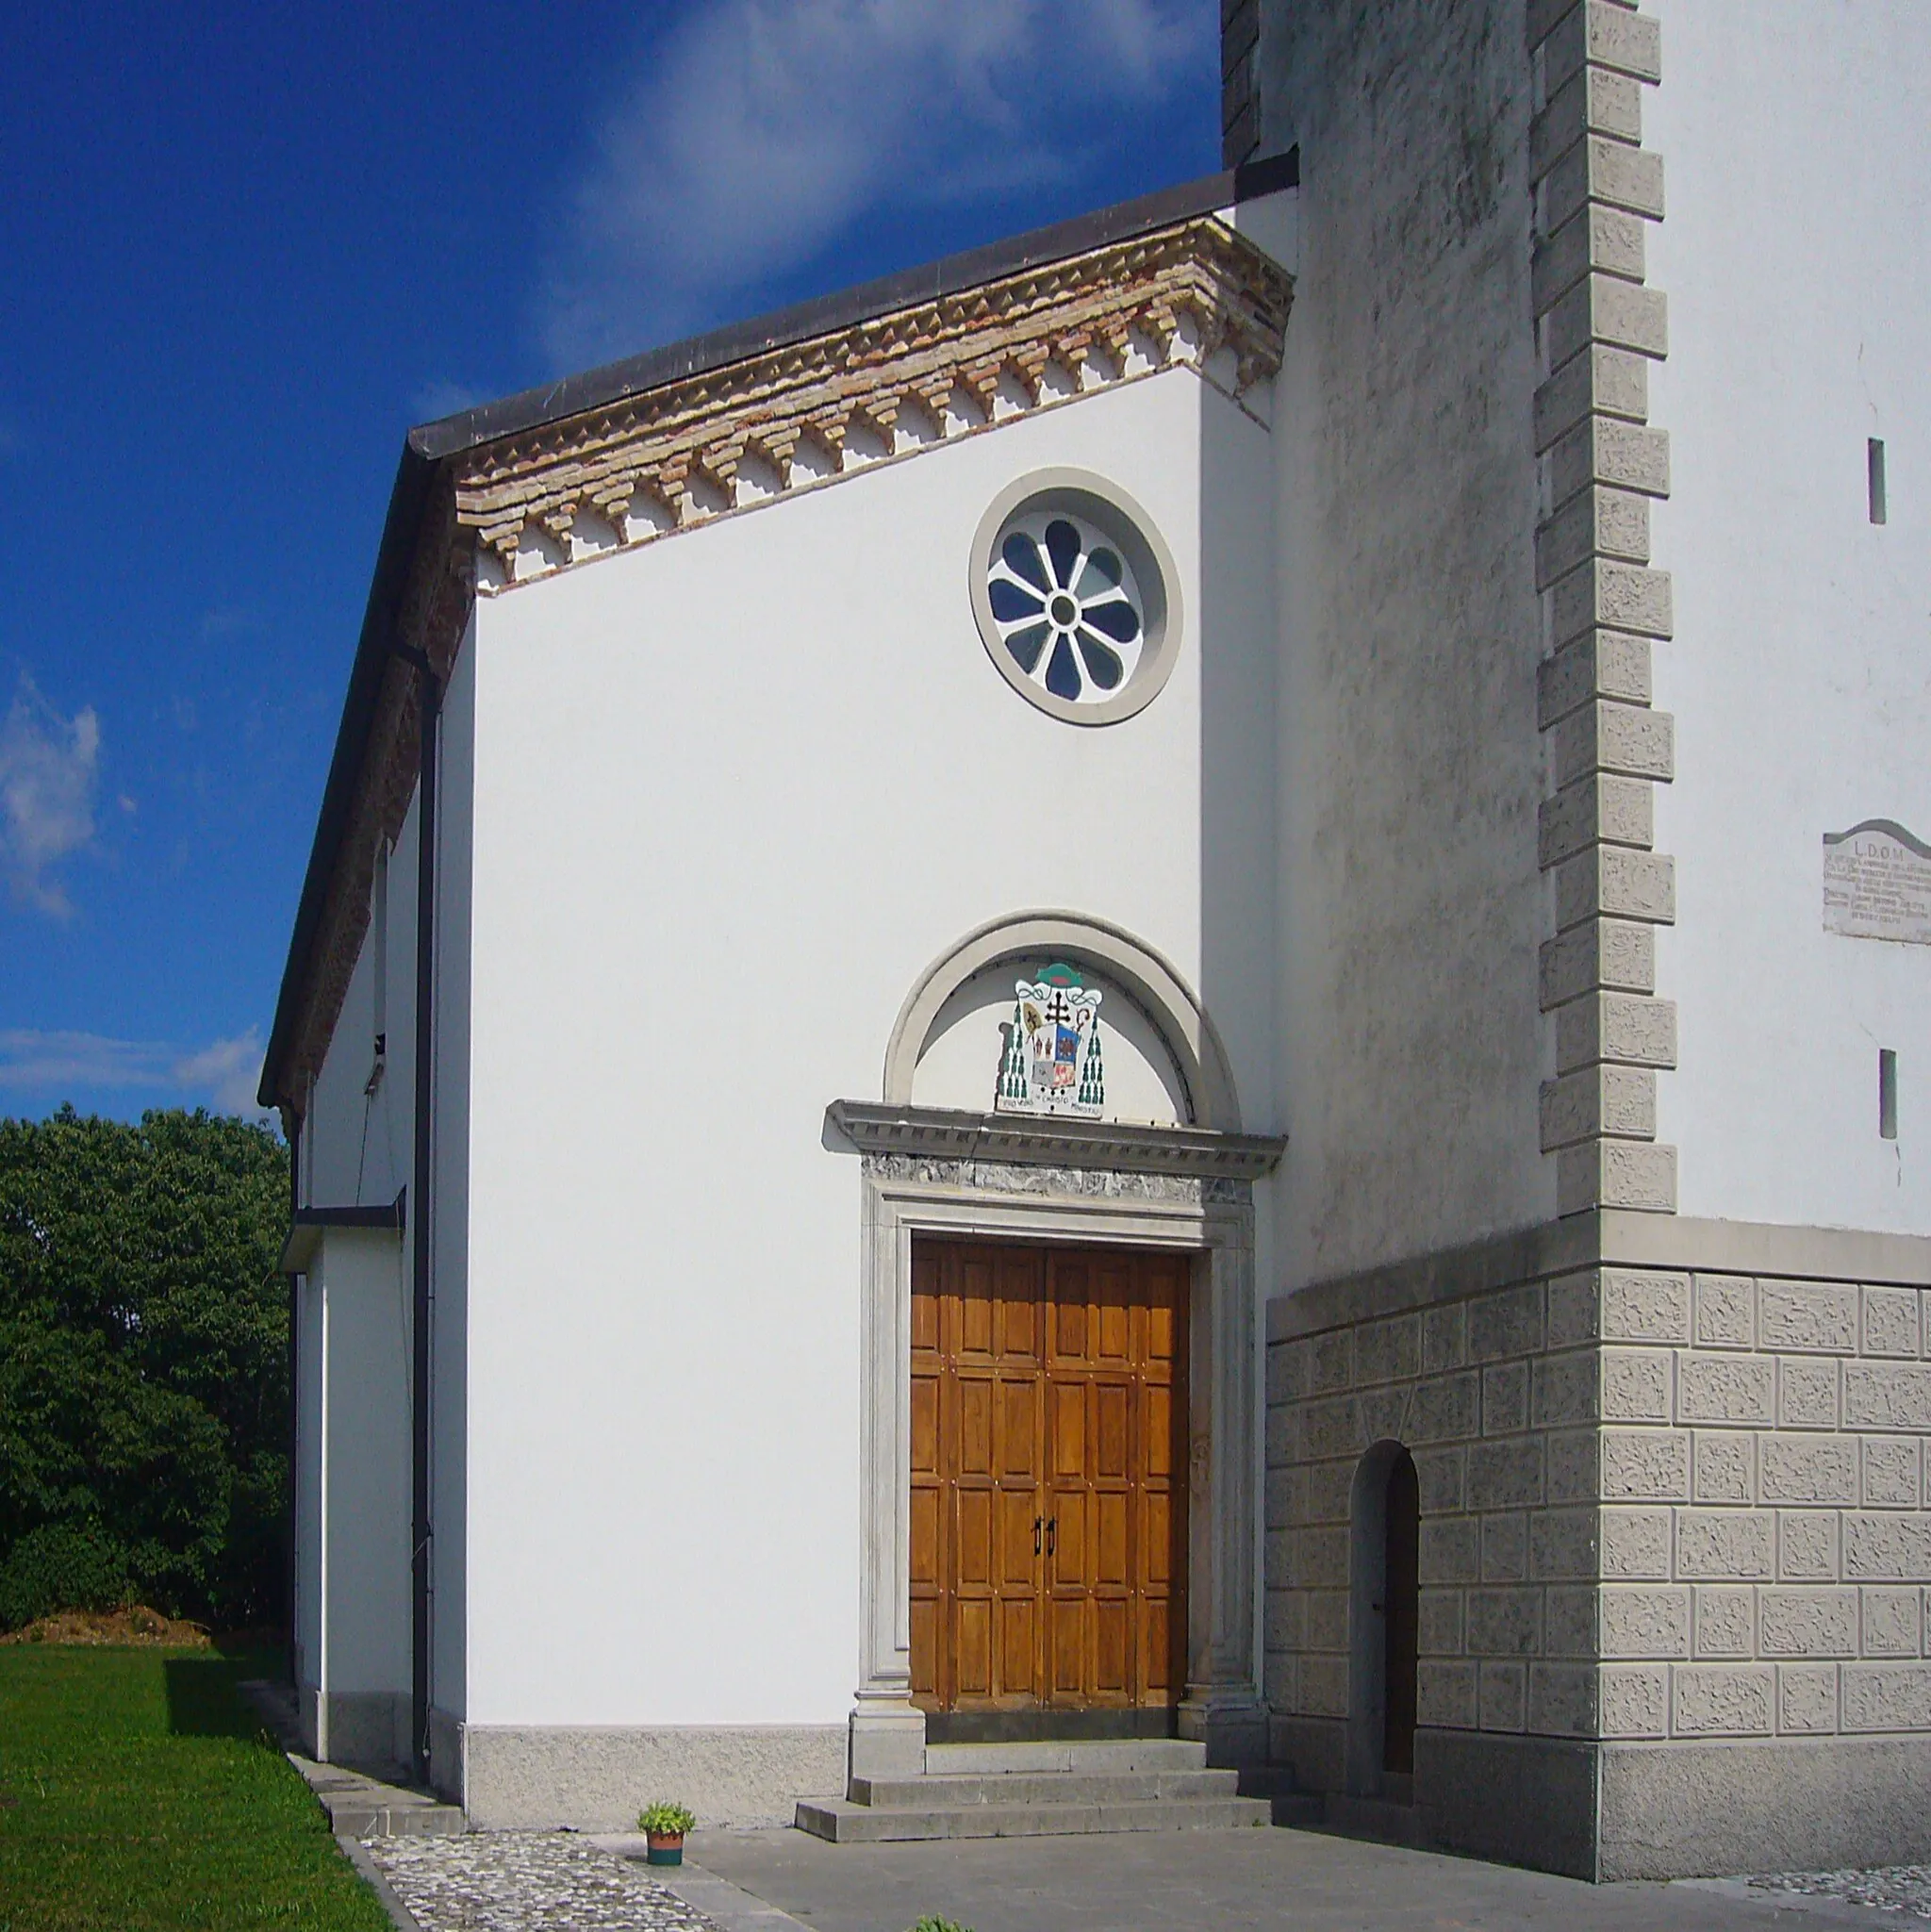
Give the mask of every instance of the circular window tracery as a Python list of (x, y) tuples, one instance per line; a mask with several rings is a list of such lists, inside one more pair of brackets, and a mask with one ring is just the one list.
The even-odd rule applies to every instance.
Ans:
[(1003, 645), (1021, 673), (1056, 698), (1074, 704), (1103, 702), (1124, 687), (1138, 664), (1144, 641), (1142, 605), (1136, 579), (1116, 546), (1084, 520), (1064, 511), (1032, 511), (1013, 519), (1002, 536), (988, 574), (987, 599)]
[(1157, 696), (1171, 670), (1179, 639), (1178, 593), (1171, 555), (1137, 504), (1102, 478), (1076, 470), (1035, 471), (1000, 493), (982, 517), (973, 549), (971, 597), (984, 648), (1002, 678), (1036, 707), (1069, 723), (1105, 725), (1131, 717)]

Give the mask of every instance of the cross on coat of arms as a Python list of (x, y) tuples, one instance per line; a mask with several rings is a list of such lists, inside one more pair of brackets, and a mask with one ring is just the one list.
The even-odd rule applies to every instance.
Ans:
[(1105, 1097), (1098, 1013), (1101, 991), (1082, 986), (1071, 967), (1058, 963), (1047, 966), (1037, 982), (1015, 982), (1015, 1006), (1003, 1054), (996, 1105), (998, 1111), (1041, 1115), (1069, 1114), (1092, 1116), (1102, 1113)]

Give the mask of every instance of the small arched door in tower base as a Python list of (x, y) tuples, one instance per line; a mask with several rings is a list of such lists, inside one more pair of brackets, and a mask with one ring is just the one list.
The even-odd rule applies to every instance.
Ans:
[(1407, 1778), (1412, 1772), (1418, 1708), (1419, 1566), (1419, 1498), (1417, 1472), (1411, 1456), (1400, 1443), (1385, 1440), (1370, 1447), (1356, 1469), (1351, 1494), (1347, 1788), (1357, 1795), (1379, 1795), (1388, 1777)]

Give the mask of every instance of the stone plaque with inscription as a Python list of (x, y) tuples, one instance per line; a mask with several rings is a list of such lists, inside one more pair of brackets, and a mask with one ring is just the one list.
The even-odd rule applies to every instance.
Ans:
[(1824, 834), (1824, 930), (1849, 936), (1931, 946), (1931, 849), (1895, 821), (1872, 818), (1842, 833)]

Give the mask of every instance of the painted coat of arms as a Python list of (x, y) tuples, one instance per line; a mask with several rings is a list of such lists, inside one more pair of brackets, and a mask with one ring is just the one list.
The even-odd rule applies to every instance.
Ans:
[(1054, 963), (1034, 983), (1022, 979), (1015, 983), (1016, 1003), (1001, 1065), (997, 1101), (997, 1111), (1040, 1115), (1099, 1115), (1105, 1099), (1098, 1010), (1103, 997), (1098, 989), (1083, 986), (1071, 967)]

